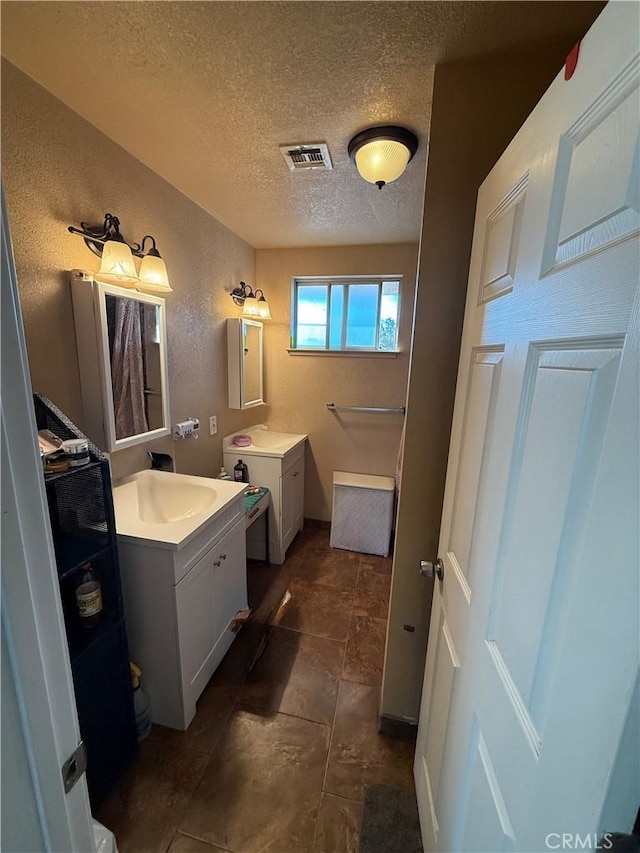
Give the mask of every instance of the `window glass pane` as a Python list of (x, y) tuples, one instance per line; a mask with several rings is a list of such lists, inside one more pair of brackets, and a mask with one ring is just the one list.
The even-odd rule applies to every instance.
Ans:
[(342, 330), (344, 297), (344, 285), (338, 284), (331, 285), (330, 310), (330, 322), (329, 345), (330, 349), (340, 349), (342, 346)]
[(310, 347), (326, 347), (327, 306), (328, 294), (328, 287), (324, 285), (299, 285), (297, 289), (297, 325), (296, 346), (301, 348)]
[(376, 348), (376, 333), (378, 302), (378, 284), (358, 284), (349, 286), (348, 295), (347, 328), (346, 333), (346, 347), (357, 347)]
[(379, 340), (378, 347), (381, 350), (397, 350), (398, 324), (399, 294), (399, 282), (383, 282), (381, 299), (380, 312)]
[(396, 351), (398, 347), (398, 334), (400, 291), (400, 280), (346, 280), (333, 282), (328, 278), (309, 283), (296, 282), (295, 289), (296, 309), (295, 314), (296, 324), (292, 331), (292, 347), (336, 350), (347, 349), (367, 349), (385, 351)]

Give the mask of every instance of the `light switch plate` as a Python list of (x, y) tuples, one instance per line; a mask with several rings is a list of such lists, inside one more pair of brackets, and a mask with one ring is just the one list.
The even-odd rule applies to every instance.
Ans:
[(210, 436), (211, 435), (215, 435), (217, 432), (217, 416), (210, 416), (209, 421)]

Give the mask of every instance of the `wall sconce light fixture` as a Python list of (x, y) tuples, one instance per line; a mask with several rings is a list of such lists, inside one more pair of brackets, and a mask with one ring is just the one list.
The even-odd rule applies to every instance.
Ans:
[(252, 287), (241, 281), (239, 286), (235, 288), (231, 291), (230, 295), (236, 305), (243, 307), (242, 316), (260, 320), (265, 319), (272, 319), (268, 303), (262, 290), (258, 289), (254, 292)]
[(417, 136), (407, 129), (399, 126), (375, 126), (362, 131), (352, 138), (348, 147), (348, 153), (362, 178), (368, 182), (375, 184), (379, 189), (400, 177), (417, 151), (418, 141)]
[[(157, 249), (155, 238), (150, 235), (145, 235), (140, 244), (128, 244), (120, 232), (120, 220), (108, 212), (102, 226), (91, 226), (82, 221), (80, 230), (72, 225), (68, 227), (69, 232), (82, 236), (88, 248), (101, 259), (100, 270), (94, 274), (94, 279), (128, 288), (132, 288), (145, 292), (172, 292), (165, 264)], [(134, 256), (142, 259), (138, 273), (136, 270)], [(151, 241), (152, 247), (145, 251), (145, 243)]]

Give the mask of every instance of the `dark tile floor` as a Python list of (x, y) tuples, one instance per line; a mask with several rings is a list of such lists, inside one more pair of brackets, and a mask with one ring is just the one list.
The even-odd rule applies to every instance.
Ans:
[[(245, 625), (199, 700), (197, 715), (186, 733), (156, 726), (141, 747), (138, 760), (98, 810), (96, 817), (115, 833), (120, 853), (211, 853), (216, 850), (243, 853), (356, 853), (365, 786), (386, 782), (412, 790), (412, 745), (377, 734), (378, 711), (392, 560), (330, 549), (328, 531), (306, 530), (297, 536), (282, 567), (251, 563), (248, 569), (251, 620)], [(249, 674), (246, 665), (254, 656), (268, 620), (271, 624), (268, 646)], [(288, 589), (292, 595), (285, 607), (276, 608)]]

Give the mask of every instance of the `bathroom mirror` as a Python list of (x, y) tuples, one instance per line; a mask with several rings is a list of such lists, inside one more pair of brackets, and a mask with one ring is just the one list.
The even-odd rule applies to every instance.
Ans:
[(167, 377), (165, 304), (162, 298), (106, 284), (72, 278), (72, 290), (84, 418), (83, 427), (91, 439), (100, 447), (111, 452), (170, 434), (170, 422)]
[(263, 326), (261, 322), (239, 318), (229, 318), (227, 322), (229, 409), (246, 409), (265, 404), (263, 389)]

